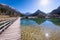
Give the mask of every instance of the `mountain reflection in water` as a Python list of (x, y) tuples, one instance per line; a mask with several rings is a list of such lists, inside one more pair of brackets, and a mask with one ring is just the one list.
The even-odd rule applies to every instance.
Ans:
[(36, 18), (32, 18), (30, 19), (21, 19), (21, 25), (39, 25), (45, 21), (45, 19), (39, 18), (40, 19)]
[(60, 17), (59, 19), (57, 18), (55, 19), (51, 19), (51, 20), (55, 25), (60, 26)]
[(50, 24), (48, 25), (52, 26), (54, 25), (55, 26), (60, 26), (60, 19), (49, 19), (49, 21), (45, 19), (41, 18), (34, 18), (30, 19), (21, 19), (21, 25), (39, 25), (43, 23), (46, 25)]
[[(48, 20), (44, 19), (33, 19), (35, 20), (29, 19), (22, 19), (21, 22), (22, 34), (21, 33), (22, 37), (22, 40), (60, 40), (60, 26), (56, 25), (57, 22), (59, 25), (60, 21), (59, 19), (47, 19)], [(39, 20), (40, 23), (38, 23)], [(37, 20), (38, 20), (38, 21), (37, 22)], [(41, 21), (42, 20), (44, 21)], [(58, 21), (59, 20), (59, 23)], [(27, 26), (26, 27), (26, 25), (27, 25)], [(32, 25), (34, 26), (31, 26)]]

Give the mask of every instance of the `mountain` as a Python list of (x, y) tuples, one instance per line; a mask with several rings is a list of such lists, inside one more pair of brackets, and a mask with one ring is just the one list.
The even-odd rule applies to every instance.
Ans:
[(42, 12), (39, 10), (38, 10), (34, 13), (30, 15), (32, 16), (36, 16)]
[(15, 16), (21, 16), (22, 15), (19, 11), (12, 7), (5, 4), (0, 4), (0, 15), (4, 15)]
[(36, 11), (36, 12), (30, 15), (30, 16), (41, 17), (45, 17), (45, 13), (39, 10)]
[(60, 5), (58, 8), (53, 10), (50, 14), (50, 18), (51, 17), (59, 18), (60, 16)]
[(32, 13), (26, 12), (28, 13), (24, 13), (24, 15), (28, 16)]

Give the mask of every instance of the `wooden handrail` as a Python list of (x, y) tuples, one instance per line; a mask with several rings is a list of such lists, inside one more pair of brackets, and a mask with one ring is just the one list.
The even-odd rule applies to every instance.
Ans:
[[(0, 26), (0, 34), (7, 28), (17, 19), (13, 19), (13, 20), (6, 21), (3, 25)], [(2, 21), (1, 23), (3, 23)]]

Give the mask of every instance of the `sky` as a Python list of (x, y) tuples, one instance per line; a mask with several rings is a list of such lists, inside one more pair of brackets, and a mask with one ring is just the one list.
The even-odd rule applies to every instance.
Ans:
[(23, 13), (24, 13), (28, 12), (33, 13), (39, 9), (40, 10), (46, 13), (48, 13), (57, 8), (60, 6), (60, 0), (0, 0), (1, 5), (2, 4), (5, 4), (10, 6)]

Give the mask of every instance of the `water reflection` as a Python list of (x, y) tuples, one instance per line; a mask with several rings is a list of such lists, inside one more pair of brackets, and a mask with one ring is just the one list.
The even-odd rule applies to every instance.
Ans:
[[(60, 27), (55, 25), (54, 23), (48, 20), (45, 21), (45, 22), (40, 25), (41, 31), (43, 29), (44, 34), (45, 33), (46, 38), (50, 39), (48, 40), (60, 40), (59, 36), (60, 38)], [(59, 39), (57, 39), (57, 38), (58, 38)]]
[(44, 35), (47, 37), (49, 37), (49, 34), (47, 33)]
[(33, 18), (35, 19), (30, 18), (32, 19), (21, 19), (21, 25), (39, 25), (45, 21), (45, 19), (41, 19), (35, 18), (37, 19)]
[[(21, 26), (22, 29), (21, 31), (22, 31), (22, 34), (21, 34), (22, 35), (22, 40), (60, 40), (60, 26), (55, 25), (55, 24), (57, 21), (56, 22), (54, 20), (51, 19), (51, 20), (46, 20), (44, 19), (44, 20), (43, 19), (23, 19), (21, 20), (21, 25), (23, 24), (25, 27)], [(43, 20), (42, 22), (41, 20)], [(27, 25), (26, 27), (25, 25)], [(31, 26), (32, 24), (33, 26)], [(56, 19), (55, 19), (56, 20)], [(54, 22), (53, 22), (54, 21)], [(60, 21), (59, 22), (60, 22)], [(39, 22), (40, 22), (40, 23)], [(54, 22), (55, 22), (55, 23)]]
[(60, 26), (60, 19), (54, 18), (56, 19), (50, 19), (54, 24)]
[(21, 20), (21, 25), (38, 25), (34, 20), (24, 19)]

